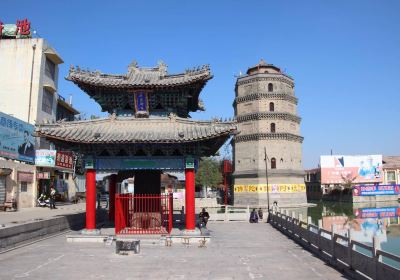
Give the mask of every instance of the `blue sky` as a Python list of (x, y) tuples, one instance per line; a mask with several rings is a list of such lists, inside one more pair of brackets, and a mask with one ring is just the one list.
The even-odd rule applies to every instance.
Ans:
[(77, 87), (64, 79), (71, 64), (108, 73), (125, 73), (130, 62), (135, 59), (142, 66), (154, 66), (160, 58), (168, 65), (170, 73), (180, 72), (185, 69), (204, 64), (210, 64), (214, 77), (203, 90), (202, 95), (207, 111), (191, 115), (195, 119), (208, 119), (215, 116), (226, 118), (233, 116), (232, 104), (234, 96), (235, 75), (258, 62), (261, 58), (280, 67), (295, 78), (296, 94), (299, 99), (299, 112), (302, 118), (301, 130), (304, 137), (303, 154), (305, 168), (317, 166), (320, 154), (329, 154), (332, 148), (335, 154), (372, 154), (399, 155), (399, 101), (400, 85), (398, 81), (400, 72), (400, 1), (357, 0), (313, 1), (282, 0), (276, 1), (82, 1), (75, 0), (60, 1), (2, 0), (0, 6), (0, 20), (6, 23), (14, 23), (17, 19), (28, 18), (39, 35), (49, 41), (65, 61), (60, 70), (59, 93), (66, 97), (72, 94), (75, 107), (88, 115), (100, 115), (100, 107)]

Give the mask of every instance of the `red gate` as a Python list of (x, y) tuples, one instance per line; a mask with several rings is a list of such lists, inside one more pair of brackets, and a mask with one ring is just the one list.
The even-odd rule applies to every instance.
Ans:
[(115, 234), (165, 234), (170, 233), (172, 229), (173, 201), (172, 194), (160, 195), (143, 195), (121, 194), (115, 194)]

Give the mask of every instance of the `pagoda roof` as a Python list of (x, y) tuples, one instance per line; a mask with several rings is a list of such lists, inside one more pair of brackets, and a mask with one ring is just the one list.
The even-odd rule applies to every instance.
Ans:
[(129, 117), (116, 117), (114, 114), (107, 118), (80, 121), (64, 122), (60, 122), (48, 124), (39, 124), (36, 128), (36, 132), (38, 136), (63, 142), (83, 144), (111, 144), (156, 143), (184, 143), (201, 141), (227, 137), (236, 131), (236, 122), (232, 121), (227, 122), (213, 121), (196, 121), (177, 117), (172, 114), (168, 117), (141, 118)]
[(127, 74), (104, 74), (99, 71), (95, 71), (83, 70), (79, 67), (71, 66), (69, 73), (66, 79), (72, 81), (83, 89), (82, 87), (89, 86), (93, 86), (110, 88), (129, 89), (153, 89), (171, 87), (177, 87), (199, 83), (203, 83), (203, 85), (213, 77), (210, 71), (209, 65), (205, 65), (177, 74), (168, 74), (167, 67), (164, 63), (159, 63), (157, 67), (144, 68), (139, 68), (136, 62), (134, 62), (129, 65)]

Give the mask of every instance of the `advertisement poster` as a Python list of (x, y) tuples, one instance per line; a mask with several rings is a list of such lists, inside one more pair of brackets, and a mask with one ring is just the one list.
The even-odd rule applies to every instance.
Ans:
[(356, 196), (365, 196), (384, 195), (395, 195), (399, 194), (399, 185), (355, 185), (357, 186), (353, 186), (353, 195)]
[[(268, 187), (268, 192), (273, 193), (289, 193), (302, 192), (306, 192), (306, 189), (305, 184), (269, 184)], [(267, 185), (265, 184), (260, 184), (256, 185), (235, 185), (234, 188), (234, 192), (239, 193), (245, 192), (260, 193), (267, 193)]]
[(338, 155), (334, 156), (321, 156), (320, 160), (321, 168), (321, 184), (341, 184), (346, 181), (352, 181), (352, 183), (379, 183), (383, 181), (382, 164), (382, 155), (371, 155), (349, 156)]
[(42, 149), (44, 150), (36, 150), (35, 165), (43, 167), (53, 167), (55, 166), (56, 154), (56, 150), (46, 150)]
[(0, 112), (0, 156), (6, 158), (18, 160), (27, 162), (34, 163), (35, 159), (35, 148), (34, 129), (33, 125), (31, 125), (18, 119), (8, 115)]

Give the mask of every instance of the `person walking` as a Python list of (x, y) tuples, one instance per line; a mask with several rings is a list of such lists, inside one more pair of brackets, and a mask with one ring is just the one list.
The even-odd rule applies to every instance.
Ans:
[(204, 207), (203, 209), (202, 207), (202, 210), (199, 215), (200, 225), (200, 227), (205, 227), (205, 229), (210, 216), (209, 215), (209, 214)]
[(50, 209), (58, 209), (55, 206), (55, 199), (56, 191), (53, 185), (52, 185), (50, 189)]

